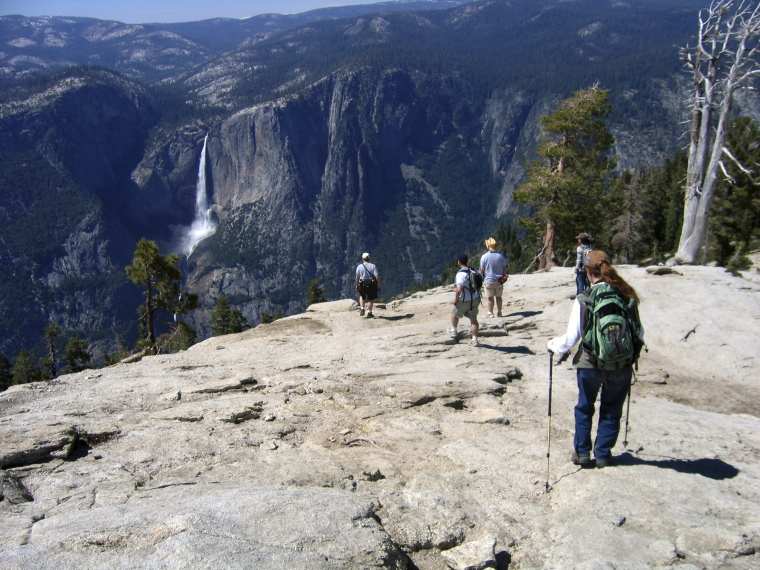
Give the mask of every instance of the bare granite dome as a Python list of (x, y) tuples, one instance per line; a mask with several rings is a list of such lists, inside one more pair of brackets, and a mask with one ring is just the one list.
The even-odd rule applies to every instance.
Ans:
[(757, 568), (760, 563), (760, 403), (757, 397), (760, 350), (760, 283), (712, 267), (684, 267), (662, 275), (623, 265), (621, 273), (639, 292), (648, 348), (641, 360), (631, 402), (626, 446), (622, 431), (612, 468), (582, 470), (570, 463), (577, 389), (572, 365), (554, 360), (550, 463), (547, 481), (548, 338), (564, 332), (575, 287), (571, 268), (511, 277), (505, 289), (505, 318), (482, 319), (481, 346), (446, 343), (450, 288), (442, 287), (379, 307), (375, 319), (360, 319), (351, 300), (314, 305), (305, 312), (237, 335), (212, 338), (183, 352), (66, 376), (49, 383), (16, 386), (0, 394), (0, 568), (255, 568), (259, 569), (454, 568)]

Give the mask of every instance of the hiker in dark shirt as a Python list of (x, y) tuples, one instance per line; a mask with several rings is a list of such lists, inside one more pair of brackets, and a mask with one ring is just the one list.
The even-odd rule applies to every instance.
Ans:
[[(571, 455), (572, 462), (583, 467), (607, 467), (611, 461), (611, 451), (617, 441), (623, 409), (632, 376), (633, 362), (623, 364), (619, 369), (607, 370), (598, 367), (593, 355), (582, 345), (574, 360), (577, 368), (576, 374), (579, 392), (578, 402), (575, 408), (575, 425), (574, 450)], [(583, 267), (593, 289), (607, 282), (626, 302), (635, 301), (630, 311), (638, 324), (640, 341), (643, 345), (643, 330), (640, 326), (637, 306), (639, 302), (638, 294), (614, 269), (607, 254), (598, 250), (591, 250), (584, 256)], [(590, 313), (583, 304), (584, 295), (574, 301), (566, 333), (547, 342), (547, 349), (554, 354), (566, 354), (579, 340), (583, 341)], [(597, 434), (593, 447), (595, 462), (591, 458), (592, 447), (591, 434), (596, 398), (601, 388), (601, 395)]]
[(364, 252), (362, 256), (362, 261), (357, 267), (355, 274), (355, 286), (359, 296), (360, 312), (360, 316), (365, 316), (365, 303), (367, 310), (367, 318), (373, 318), (373, 302), (378, 296), (378, 291), (380, 287), (380, 276), (376, 266), (369, 261), (370, 257), (369, 253)]

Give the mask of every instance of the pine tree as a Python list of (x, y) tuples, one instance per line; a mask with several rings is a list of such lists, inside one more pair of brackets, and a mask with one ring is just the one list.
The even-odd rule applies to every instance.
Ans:
[(320, 284), (319, 280), (316, 277), (308, 281), (308, 286), (305, 293), (307, 302), (307, 305), (313, 305), (311, 304), (326, 302), (327, 300), (324, 294), (324, 291)]
[(713, 245), (713, 255), (719, 264), (733, 270), (747, 268), (749, 261), (745, 256), (754, 232), (760, 225), (760, 175), (753, 176), (760, 166), (760, 131), (747, 116), (734, 120), (727, 138), (729, 150), (739, 163), (748, 167), (751, 171), (739, 168), (735, 162), (727, 162), (726, 167), (729, 178), (718, 184), (710, 222)]
[(48, 349), (48, 353), (44, 358), (42, 364), (42, 370), (43, 374), (46, 379), (55, 379), (58, 375), (57, 346), (57, 340), (62, 334), (61, 329), (56, 323), (51, 323), (45, 328), (44, 335)]
[(644, 219), (640, 212), (643, 192), (643, 180), (645, 173), (643, 169), (639, 169), (633, 173), (628, 173), (618, 181), (618, 192), (623, 195), (623, 213), (616, 218), (611, 227), (611, 244), (619, 259), (624, 263), (629, 264), (639, 257), (644, 248), (641, 231)]
[(210, 319), (210, 323), (212, 326), (212, 335), (216, 336), (239, 333), (248, 328), (246, 319), (239, 310), (233, 309), (227, 297), (222, 296), (217, 299), (214, 310)]
[(132, 265), (126, 267), (127, 276), (135, 283), (144, 287), (145, 301), (140, 316), (146, 330), (143, 342), (149, 350), (156, 352), (157, 348), (155, 327), (157, 320), (169, 327), (172, 332), (177, 330), (176, 320), (159, 319), (158, 314), (183, 315), (197, 307), (197, 295), (180, 290), (179, 284), (182, 279), (182, 272), (178, 267), (179, 257), (175, 254), (165, 256), (161, 255), (155, 242), (141, 238), (136, 247)]
[(24, 384), (34, 382), (41, 380), (41, 371), (32, 353), (24, 349), (19, 352), (15, 359), (12, 371), (13, 384)]
[(609, 193), (612, 175), (616, 162), (609, 154), (615, 140), (604, 123), (612, 109), (607, 101), (608, 91), (594, 87), (575, 92), (572, 97), (562, 102), (555, 112), (540, 119), (545, 133), (537, 154), (543, 159), (528, 165), (528, 180), (514, 192), (515, 201), (533, 206), (535, 211), (534, 218), (520, 218), (519, 225), (544, 237), (539, 269), (557, 265), (555, 249), (557, 244), (572, 244), (577, 231), (585, 231), (593, 235), (599, 234), (610, 212)]
[(64, 373), (73, 373), (81, 371), (88, 367), (92, 358), (87, 341), (83, 339), (74, 337), (70, 337), (67, 342), (64, 352), (64, 360), (67, 364), (64, 368)]
[(12, 367), (10, 362), (8, 358), (2, 353), (0, 353), (0, 391), (5, 390), (13, 384), (13, 376)]

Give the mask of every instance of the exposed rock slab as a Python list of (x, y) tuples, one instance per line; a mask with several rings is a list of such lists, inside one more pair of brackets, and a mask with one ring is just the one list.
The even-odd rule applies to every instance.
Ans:
[(760, 542), (760, 403), (755, 396), (760, 365), (760, 286), (715, 268), (679, 267), (680, 276), (649, 275), (644, 268), (624, 267), (620, 271), (640, 292), (648, 345), (632, 393), (628, 428), (613, 451), (617, 464), (605, 469), (581, 470), (566, 460), (572, 447), (576, 374), (570, 362), (554, 358), (551, 448), (547, 466), (548, 339), (565, 331), (575, 284), (571, 268), (509, 278), (503, 317), (488, 320), (489, 331), (510, 330), (507, 336), (483, 336), (480, 346), (446, 343), (451, 287), (438, 288), (376, 309), (376, 319), (359, 319), (350, 300), (314, 306), (310, 311), (238, 334), (209, 339), (178, 355), (145, 356), (141, 361), (61, 377), (54, 382), (18, 387), (0, 393), (2, 496), (0, 503), (0, 568), (133, 567), (136, 559), (142, 567), (277, 568), (601, 568), (681, 567), (756, 569)]

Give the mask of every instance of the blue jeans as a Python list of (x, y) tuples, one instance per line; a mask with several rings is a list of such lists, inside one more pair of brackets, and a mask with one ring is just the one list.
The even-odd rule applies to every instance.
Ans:
[(585, 270), (581, 269), (576, 275), (576, 282), (577, 294), (582, 292), (589, 288), (586, 274)]
[(601, 388), (600, 407), (596, 438), (593, 449), (596, 460), (608, 460), (618, 437), (623, 408), (632, 376), (632, 368), (628, 366), (620, 370), (608, 371), (593, 369), (577, 369), (577, 379), (579, 391), (578, 403), (575, 408), (575, 429), (574, 446), (578, 457), (590, 456), (592, 451), (591, 434), (596, 398)]

